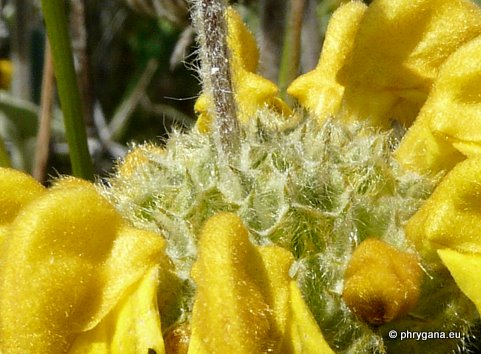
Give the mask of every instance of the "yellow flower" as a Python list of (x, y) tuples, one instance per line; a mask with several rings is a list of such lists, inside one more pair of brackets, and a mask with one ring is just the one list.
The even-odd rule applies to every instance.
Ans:
[[(9, 169), (0, 169), (1, 228), (5, 246), (0, 255), (2, 266), (0, 277), (0, 347), (3, 354), (16, 353), (147, 353), (150, 348), (159, 354), (164, 352), (157, 297), (169, 292), (165, 276), (158, 274), (167, 272), (170, 266), (163, 252), (164, 241), (159, 235), (130, 227), (90, 183), (72, 178), (61, 179), (49, 191), (23, 173)], [(277, 246), (256, 247), (252, 245), (239, 218), (233, 214), (221, 213), (210, 219), (204, 227), (199, 244), (200, 255), (192, 272), (198, 287), (191, 321), (192, 333), (188, 353), (260, 353), (271, 348), (286, 353), (331, 353), (307, 307), (294, 280), (288, 274), (293, 259), (289, 252)], [(126, 161), (129, 167), (133, 161), (131, 155)]]
[(366, 9), (361, 3), (351, 2), (340, 7), (333, 16), (328, 28), (325, 45), (317, 68), (294, 81), (288, 90), (303, 106), (311, 111), (322, 121), (333, 115), (346, 119), (368, 120), (376, 126), (389, 127), (394, 119), (409, 127), (413, 123), (395, 154), (402, 165), (417, 172), (435, 174), (443, 170), (448, 170), (468, 156), (477, 156), (481, 152), (478, 117), (480, 94), (476, 79), (480, 75), (481, 67), (477, 59), (481, 52), (481, 39), (476, 37), (481, 34), (481, 10), (472, 2), (447, 0), (399, 1), (377, 0)]
[[(0, 271), (0, 346), (2, 353), (66, 353), (75, 341), (73, 353), (121, 353), (123, 348), (131, 348), (130, 352), (147, 352), (149, 347), (163, 354), (163, 345), (155, 292), (158, 281), (156, 274), (163, 258), (164, 240), (158, 235), (130, 227), (104, 198), (100, 196), (90, 183), (72, 178), (58, 181), (55, 186), (47, 190), (22, 173), (8, 169), (0, 169), (1, 205), (3, 245), (0, 257), (2, 265)], [(86, 347), (84, 338), (96, 338)], [(115, 323), (113, 327), (105, 327), (105, 323)], [(140, 324), (139, 313), (145, 314)]]
[[(237, 12), (229, 7), (227, 14), (228, 40), (227, 40), (231, 54), (230, 63), (233, 83), (234, 95), (238, 111), (238, 118), (241, 123), (246, 123), (260, 109), (268, 107), (286, 115), (290, 115), (290, 109), (278, 96), (279, 89), (274, 83), (256, 74), (257, 67), (259, 59), (259, 55), (256, 42), (253, 36), (244, 24), (241, 18)], [(205, 133), (210, 131), (212, 118), (209, 114), (209, 109), (212, 105), (211, 100), (206, 94), (202, 94), (195, 103), (195, 110), (198, 114), (197, 127), (201, 132)]]
[(375, 238), (369, 238), (361, 243), (354, 251), (345, 274), (345, 281), (343, 293), (343, 299), (350, 308), (367, 322), (377, 326), (385, 323), (404, 316), (414, 309), (419, 298), (422, 279), (422, 271), (415, 255), (400, 251), (386, 243)]
[[(456, 283), (450, 281), (456, 292), (462, 291), (481, 310), (480, 279), (475, 270), (481, 263), (481, 246), (477, 236), (481, 230), (479, 219), (481, 160), (474, 158), (480, 150), (477, 116), (480, 93), (475, 80), (480, 77), (476, 58), (480, 55), (481, 10), (471, 2), (460, 0), (376, 0), (368, 7), (359, 2), (350, 2), (340, 7), (329, 24), (323, 52), (317, 68), (293, 82), (288, 92), (321, 122), (332, 116), (346, 120), (364, 120), (377, 127), (389, 128), (396, 120), (409, 129), (396, 154), (401, 165), (419, 172), (435, 174), (453, 168), (406, 227), (406, 236), (416, 247), (422, 259), (415, 254), (407, 242), (398, 248), (376, 239), (365, 240), (354, 251), (345, 270), (342, 293), (343, 304), (366, 323), (380, 327), (389, 321), (394, 327), (397, 320), (416, 312), (426, 280), (420, 263), (440, 273), (435, 275), (445, 280), (448, 268)], [(231, 213), (219, 213), (206, 222), (198, 238), (198, 254), (190, 274), (196, 286), (191, 319), (187, 322), (191, 332), (188, 354), (218, 353), (260, 353), (264, 352), (303, 353), (332, 352), (301, 295), (297, 283), (288, 276), (293, 259), (289, 252), (277, 246), (254, 246), (240, 218)], [(258, 58), (255, 42), (236, 13), (229, 9), (228, 21), (233, 81), (240, 122), (244, 123), (265, 106), (276, 107), (277, 89), (274, 84), (255, 74)], [(202, 133), (210, 130), (210, 98), (203, 94), (195, 104), (199, 115), (198, 128)], [(85, 343), (95, 343), (93, 334)], [(191, 174), (190, 179), (202, 179), (199, 175)], [(149, 292), (142, 299), (152, 298)], [(459, 164), (467, 156), (471, 157)]]
[(414, 120), (420, 108), (423, 104), (442, 63), (463, 44), (481, 33), (481, 10), (473, 3), (462, 0), (437, 0), (403, 1), (381, 0), (372, 3), (361, 22), (350, 58), (339, 74), (339, 81), (346, 86), (345, 100), (345, 116), (371, 119), (381, 125), (385, 125), (391, 119), (397, 119), (408, 125)]

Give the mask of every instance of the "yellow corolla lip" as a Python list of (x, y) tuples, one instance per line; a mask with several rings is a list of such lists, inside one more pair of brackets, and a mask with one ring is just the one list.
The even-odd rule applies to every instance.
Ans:
[(480, 197), (481, 193), (481, 158), (469, 158), (454, 167), (441, 182), (434, 192), (421, 208), (410, 220), (406, 228), (406, 236), (412, 240), (425, 259), (440, 263), (447, 267), (456, 282), (465, 295), (473, 301), (479, 311), (481, 307), (481, 299), (479, 267), (481, 266), (481, 240), (479, 236), (481, 229), (481, 220), (479, 216), (481, 211)]
[[(0, 169), (0, 181), (3, 197), (1, 208), (9, 218), (2, 220), (6, 228), (0, 257), (2, 264), (0, 271), (0, 346), (2, 353), (42, 353), (67, 352), (75, 340), (85, 332), (94, 329), (115, 308), (124, 313), (120, 317), (124, 323), (130, 321), (135, 314), (119, 307), (129, 293), (138, 285), (140, 292), (144, 293), (142, 279), (156, 266), (164, 255), (164, 241), (159, 235), (133, 228), (127, 225), (113, 208), (96, 190), (92, 184), (72, 178), (61, 181), (47, 191), (30, 177), (8, 169)], [(133, 333), (131, 341), (142, 343), (145, 332), (160, 331), (160, 324), (152, 320), (148, 327)], [(158, 336), (155, 348), (162, 349), (162, 338)], [(19, 194), (18, 186), (24, 187)], [(15, 198), (4, 196), (19, 195)], [(109, 336), (116, 335), (111, 330)], [(16, 214), (13, 220), (9, 215)]]
[(337, 75), (339, 71), (345, 63), (346, 59), (354, 44), (354, 38), (360, 23), (365, 13), (367, 6), (360, 2), (350, 2), (338, 8), (332, 16), (329, 22), (323, 47), (319, 62), (316, 68), (312, 71), (299, 77), (293, 81), (287, 90), (288, 94), (296, 98), (301, 105), (313, 113), (321, 122), (335, 114), (339, 111), (344, 91), (344, 86), (339, 83), (337, 79)]
[(439, 69), (446, 59), (461, 46), (481, 33), (481, 10), (474, 3), (460, 0), (443, 0), (403, 1), (379, 0), (373, 2), (368, 8), (359, 26), (352, 51), (346, 64), (340, 71), (338, 77), (340, 83), (347, 88), (343, 100), (343, 115), (356, 116), (360, 119), (368, 119), (378, 125), (389, 127), (390, 119), (396, 119), (408, 125), (415, 119), (429, 92), (432, 84), (438, 75)]
[(460, 48), (446, 60), (442, 66), (427, 100), (414, 124), (409, 130), (396, 154), (399, 161), (405, 166), (422, 173), (436, 173), (443, 169), (448, 170), (467, 157), (481, 156), (481, 121), (478, 116), (481, 109), (481, 90), (479, 86), (479, 80), (481, 76), (481, 64), (478, 60), (481, 54), (481, 37), (477, 37)]
[(157, 301), (157, 295), (159, 279), (159, 266), (154, 266), (136, 283), (132, 286), (113, 309), (102, 319), (100, 323), (91, 330), (78, 335), (69, 350), (69, 354), (89, 354), (110, 353), (114, 354), (131, 353), (148, 353), (150, 348), (158, 354), (165, 354)]
[(437, 252), (442, 261), (448, 269), (461, 290), (475, 305), (479, 313), (481, 313), (481, 285), (479, 273), (479, 269), (481, 268), (481, 254), (477, 254), (458, 252), (451, 249), (447, 248), (438, 250)]
[(0, 169), (0, 204), (1, 208), (0, 217), (0, 225), (3, 225), (11, 223), (23, 207), (46, 192), (46, 189), (34, 179), (26, 174), (12, 169)]
[(471, 158), (460, 163), (451, 170), (441, 182), (431, 196), (410, 220), (406, 228), (407, 237), (412, 240), (419, 250), (427, 256), (432, 255), (439, 248), (450, 248), (457, 251), (477, 254), (481, 254), (481, 241), (479, 234), (481, 227), (481, 221), (479, 214), (481, 210), (479, 198), (481, 194), (481, 158)]
[(216, 353), (258, 353), (271, 352), (286, 353), (333, 353), (325, 341), (318, 327), (302, 297), (295, 281), (290, 278), (288, 273), (293, 259), (291, 254), (285, 249), (275, 246), (257, 247), (250, 243), (247, 232), (240, 218), (231, 213), (219, 213), (207, 221), (200, 236), (199, 245), (199, 257), (192, 270), (192, 276), (197, 286), (191, 324), (192, 332), (189, 348), (189, 354)]

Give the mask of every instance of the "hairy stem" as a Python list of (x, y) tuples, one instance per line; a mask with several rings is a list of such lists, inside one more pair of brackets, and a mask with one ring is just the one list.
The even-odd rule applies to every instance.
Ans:
[(194, 24), (197, 30), (200, 49), (202, 70), (201, 71), (204, 92), (211, 97), (213, 104), (210, 114), (214, 117), (213, 130), (216, 141), (222, 155), (230, 156), (238, 148), (239, 132), (230, 63), (230, 55), (227, 42), (226, 6), (226, 0), (197, 0), (195, 3)]
[(93, 168), (91, 159), (89, 153), (82, 111), (82, 102), (78, 86), (74, 68), (72, 51), (70, 43), (69, 34), (67, 13), (65, 0), (42, 0), (42, 8), (52, 52), (53, 61), (60, 101), (62, 108), (67, 139), (69, 147), (70, 158), (72, 166), (73, 175), (86, 179), (93, 180)]

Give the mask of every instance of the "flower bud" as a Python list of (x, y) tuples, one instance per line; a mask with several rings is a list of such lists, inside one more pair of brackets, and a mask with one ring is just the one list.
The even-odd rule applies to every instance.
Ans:
[(352, 256), (345, 274), (345, 282), (343, 298), (349, 308), (366, 322), (373, 325), (381, 325), (404, 316), (416, 306), (418, 300), (422, 278), (422, 271), (415, 256), (398, 250), (383, 241), (376, 239), (367, 239), (357, 247)]

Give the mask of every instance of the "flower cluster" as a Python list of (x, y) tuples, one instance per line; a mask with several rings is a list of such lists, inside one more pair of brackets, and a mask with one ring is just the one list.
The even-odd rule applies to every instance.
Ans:
[[(162, 148), (150, 143), (133, 147), (105, 187), (70, 178), (60, 179), (48, 190), (23, 173), (8, 169), (0, 169), (0, 352), (5, 353), (269, 353), (387, 353), (442, 353), (464, 347), (481, 310), (481, 290), (478, 268), (481, 264), (480, 213), (481, 183), (480, 132), (481, 76), (481, 8), (466, 0), (375, 0), (368, 6), (355, 0), (343, 5), (332, 15), (318, 67), (295, 80), (288, 90), (302, 108), (291, 108), (279, 98), (277, 86), (255, 73), (258, 59), (256, 41), (232, 8), (226, 14), (233, 86), (241, 137), (237, 155), (228, 164), (220, 162), (211, 133), (213, 96), (206, 91), (195, 104), (199, 117), (197, 127), (189, 133), (174, 133)], [(387, 334), (392, 331), (461, 331), (461, 337), (439, 342), (390, 340)]]

